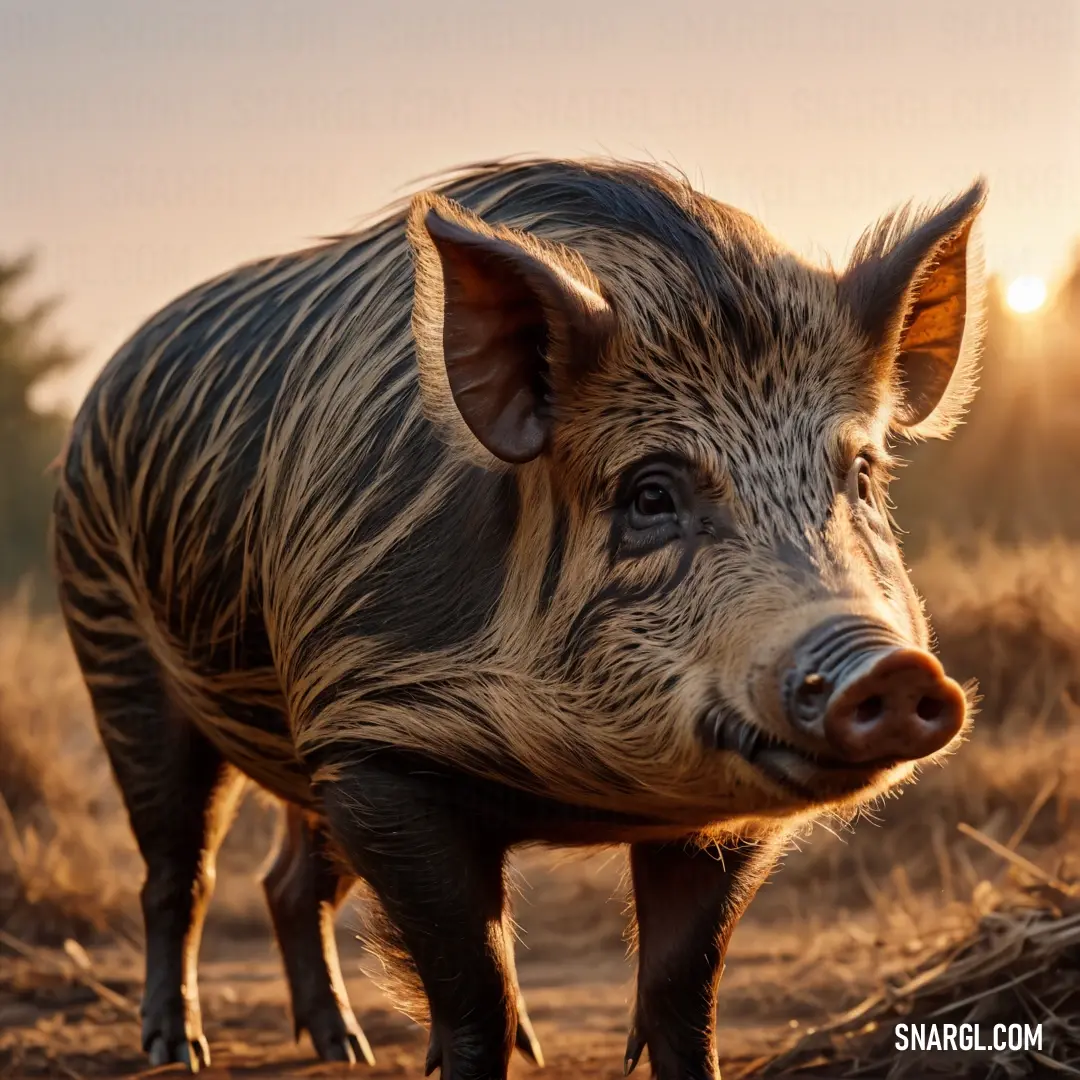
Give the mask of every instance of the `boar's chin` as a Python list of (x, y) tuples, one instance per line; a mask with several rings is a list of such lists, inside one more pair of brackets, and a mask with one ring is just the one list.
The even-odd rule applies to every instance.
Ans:
[(766, 731), (727, 704), (713, 706), (704, 713), (698, 724), (698, 735), (708, 752), (734, 756), (743, 769), (773, 800), (793, 809), (806, 810), (867, 801), (910, 778), (915, 770), (915, 762), (884, 760), (855, 764), (809, 752)]

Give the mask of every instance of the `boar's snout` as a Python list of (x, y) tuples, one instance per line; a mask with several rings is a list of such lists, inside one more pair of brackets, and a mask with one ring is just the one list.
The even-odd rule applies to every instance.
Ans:
[(847, 763), (906, 762), (926, 757), (946, 747), (963, 728), (967, 703), (962, 688), (946, 675), (939, 661), (930, 653), (907, 643), (888, 627), (863, 618), (832, 619), (809, 632), (795, 645), (792, 665), (784, 680), (784, 702), (789, 721), (802, 733), (820, 743), (821, 753), (838, 757)]

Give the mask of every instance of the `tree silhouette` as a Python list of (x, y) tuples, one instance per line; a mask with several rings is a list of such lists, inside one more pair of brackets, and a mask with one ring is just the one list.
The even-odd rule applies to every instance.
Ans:
[(62, 448), (68, 422), (62, 414), (37, 411), (31, 406), (31, 391), (40, 381), (68, 370), (79, 357), (47, 331), (57, 301), (46, 300), (21, 307), (17, 295), (33, 274), (34, 258), (26, 256), (0, 261), (0, 596), (10, 596), (20, 584), (28, 581), (35, 599), (49, 597), (46, 537), (55, 481), (49, 467)]

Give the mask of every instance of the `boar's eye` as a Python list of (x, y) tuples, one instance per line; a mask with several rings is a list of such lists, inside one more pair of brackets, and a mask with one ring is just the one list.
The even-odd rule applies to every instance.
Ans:
[(691, 531), (689, 516), (693, 506), (693, 486), (685, 465), (675, 461), (651, 459), (641, 462), (624, 474), (615, 502), (616, 514), (612, 550), (626, 556), (644, 555), (686, 535)]
[(632, 506), (631, 525), (638, 528), (654, 523), (658, 518), (673, 517), (676, 513), (675, 501), (670, 491), (661, 483), (654, 480), (648, 480), (637, 489)]

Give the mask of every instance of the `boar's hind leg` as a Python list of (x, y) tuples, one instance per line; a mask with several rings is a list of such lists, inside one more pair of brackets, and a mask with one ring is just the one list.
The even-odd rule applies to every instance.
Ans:
[(371, 1048), (351, 1009), (339, 963), (334, 935), (334, 915), (356, 878), (336, 861), (329, 847), (324, 823), (289, 804), (285, 809), (285, 830), (276, 859), (264, 878), (263, 885), (289, 982), (296, 1039), (306, 1029), (321, 1059), (375, 1064)]
[(115, 655), (121, 659), (114, 670), (103, 665), (99, 649), (89, 650), (73, 626), (72, 639), (88, 681), (96, 718), (147, 871), (140, 898), (144, 917), (146, 978), (142, 1006), (142, 1043), (152, 1065), (181, 1062), (194, 1072), (209, 1064), (209, 1052), (203, 1032), (197, 986), (197, 961), (204, 917), (213, 890), (215, 855), (234, 813), (244, 784), (241, 776), (173, 704), (163, 689), (155, 661), (134, 637), (118, 641)]
[(653, 1074), (659, 1080), (719, 1080), (719, 1070), (715, 1037), (717, 993), (728, 942), (739, 917), (774, 864), (779, 851), (779, 841), (771, 840), (753, 844), (741, 842), (719, 853), (714, 846), (704, 848), (693, 843), (639, 844), (631, 845), (631, 870), (638, 928), (639, 967), (635, 1016), (626, 1051), (625, 1072), (630, 1073), (647, 1045)]
[(321, 793), (332, 830), (357, 873), (373, 888), (416, 968), (429, 1003), (433, 1037), (441, 1056), (430, 1067), (440, 1066), (442, 1080), (505, 1080), (516, 1030), (516, 990), (508, 959), (504, 915), (504, 862), (506, 846), (466, 804), (459, 789), (456, 795), (423, 774), (393, 769), (370, 759), (349, 766), (342, 777), (324, 787)]

